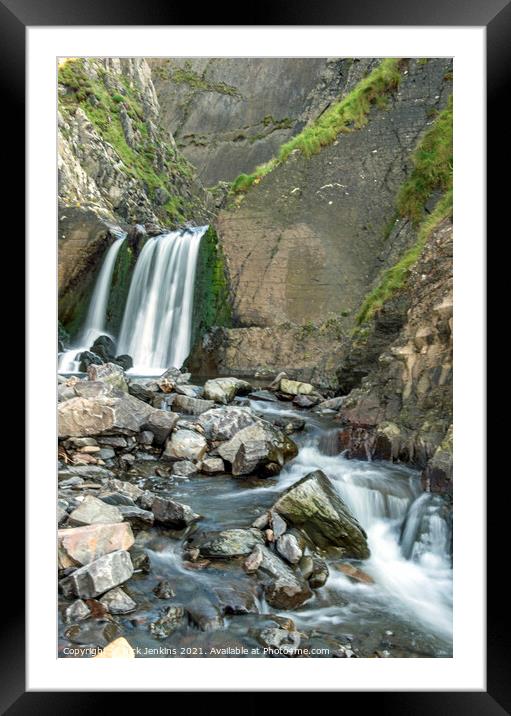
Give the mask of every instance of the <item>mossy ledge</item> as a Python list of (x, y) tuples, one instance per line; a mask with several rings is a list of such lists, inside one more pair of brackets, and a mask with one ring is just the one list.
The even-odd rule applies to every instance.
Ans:
[(225, 261), (215, 229), (210, 226), (202, 237), (197, 261), (195, 282), (194, 303), (192, 322), (192, 346), (206, 332), (213, 326), (232, 327), (232, 314)]
[(394, 58), (386, 58), (366, 77), (361, 80), (345, 97), (332, 104), (321, 116), (290, 140), (282, 145), (277, 156), (256, 168), (252, 174), (240, 174), (231, 185), (231, 193), (236, 194), (245, 192), (253, 185), (259, 183), (261, 179), (287, 160), (291, 153), (298, 151), (305, 157), (309, 157), (320, 152), (322, 148), (333, 143), (341, 133), (347, 133), (361, 128), (367, 123), (370, 110), (374, 105), (382, 108), (386, 106), (389, 93), (393, 92), (398, 88), (401, 78), (401, 70), (406, 60)]
[[(419, 258), (432, 231), (445, 219), (453, 215), (453, 123), (453, 105), (451, 96), (445, 109), (439, 113), (434, 123), (423, 136), (419, 142), (412, 156), (413, 169), (409, 179), (404, 183), (398, 194), (397, 201), (397, 215), (411, 221), (417, 230), (417, 240), (405, 253), (397, 263), (383, 273), (379, 282), (366, 297), (356, 318), (354, 335), (359, 337), (363, 336), (363, 328), (393, 295), (404, 287), (409, 271)], [(442, 193), (431, 213), (427, 212), (426, 205), (438, 192)]]

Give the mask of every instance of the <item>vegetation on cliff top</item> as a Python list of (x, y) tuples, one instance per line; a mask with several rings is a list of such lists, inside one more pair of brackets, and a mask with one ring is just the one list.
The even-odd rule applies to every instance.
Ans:
[(368, 76), (364, 78), (343, 98), (332, 104), (321, 116), (290, 140), (281, 146), (277, 156), (256, 168), (252, 174), (241, 174), (232, 182), (231, 192), (236, 193), (244, 192), (259, 181), (276, 167), (286, 161), (290, 154), (296, 150), (309, 157), (319, 152), (325, 146), (332, 144), (340, 133), (351, 132), (367, 124), (369, 112), (373, 105), (385, 107), (388, 93), (396, 90), (399, 85), (401, 77), (400, 67), (402, 60), (394, 58), (388, 58), (383, 60)]
[[(419, 141), (412, 157), (413, 170), (409, 178), (404, 184), (398, 194), (397, 201), (397, 211), (398, 215), (413, 222), (417, 229), (417, 239), (413, 246), (409, 248), (398, 262), (383, 273), (378, 284), (366, 297), (356, 318), (356, 325), (359, 327), (368, 322), (396, 292), (404, 286), (410, 269), (419, 258), (431, 233), (445, 219), (453, 214), (453, 105), (451, 96), (445, 109), (439, 113), (434, 123)], [(431, 213), (426, 212), (426, 204), (440, 191), (441, 196)]]
[[(158, 145), (161, 156), (157, 156), (154, 139), (149, 133), (139, 92), (130, 85), (128, 78), (120, 74), (117, 78), (119, 87), (113, 88), (105, 83), (106, 69), (98, 65), (94, 74), (88, 69), (83, 58), (72, 58), (59, 64), (58, 73), (59, 84), (67, 88), (67, 92), (58, 96), (61, 110), (71, 112), (80, 106), (101, 137), (110, 144), (122, 161), (123, 171), (142, 183), (156, 211), (162, 219), (177, 222), (185, 220), (186, 209), (180, 196), (173, 193), (170, 179), (177, 173), (190, 179), (192, 175), (192, 166), (159, 136)], [(127, 140), (123, 122), (130, 122), (137, 141), (131, 147)], [(162, 207), (155, 199), (158, 190), (169, 193), (169, 198)]]

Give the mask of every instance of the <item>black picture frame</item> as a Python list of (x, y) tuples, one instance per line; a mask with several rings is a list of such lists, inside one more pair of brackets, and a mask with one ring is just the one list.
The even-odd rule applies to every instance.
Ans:
[[(378, 0), (360, 0), (348, 2), (294, 0), (289, 6), (263, 0), (248, 7), (243, 25), (472, 26), (485, 26), (487, 31), (487, 117), (488, 135), (495, 143), (494, 152), (488, 151), (488, 178), (498, 176), (502, 163), (502, 146), (495, 146), (508, 133), (506, 80), (511, 66), (511, 0)], [(8, 212), (4, 212), (6, 234), (20, 236), (23, 216), (24, 156), (25, 50), (27, 26), (108, 25), (193, 25), (199, 13), (202, 26), (236, 24), (219, 22), (221, 11), (216, 5), (190, 7), (153, 0), (149, 3), (137, 0), (21, 0), (0, 0), (0, 83), (3, 102), (2, 123), (13, 157), (9, 165)], [(506, 521), (494, 519), (506, 488), (499, 479), (498, 490), (489, 491), (488, 509), (493, 518), (488, 524), (487, 692), (415, 692), (342, 694), (344, 710), (347, 698), (355, 696), (360, 707), (377, 709), (379, 714), (483, 714), (491, 716), (511, 712), (509, 613), (507, 590), (501, 586), (502, 565), (497, 563), (505, 537)], [(25, 692), (25, 619), (21, 585), (24, 581), (24, 567), (9, 565), (15, 574), (17, 596), (4, 608), (0, 639), (0, 710), (15, 716), (26, 713), (103, 713), (111, 700), (106, 693), (46, 692)], [(487, 216), (496, 221), (506, 204), (507, 183), (494, 180), (487, 198)], [(265, 706), (263, 693), (253, 696), (242, 710), (260, 713)], [(16, 498), (21, 506), (24, 499), (24, 486), (20, 479), (12, 488), (18, 490)], [(220, 704), (221, 694), (207, 694), (209, 710)], [(18, 555), (24, 554), (19, 533), (16, 549)], [(17, 246), (24, 253), (21, 239)]]

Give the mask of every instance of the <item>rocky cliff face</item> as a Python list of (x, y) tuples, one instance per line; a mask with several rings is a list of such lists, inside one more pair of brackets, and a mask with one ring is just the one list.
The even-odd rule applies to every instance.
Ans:
[(206, 186), (211, 186), (220, 181), (232, 181), (241, 172), (250, 172), (258, 165), (274, 156), (282, 144), (302, 129), (309, 120), (319, 115), (357, 76), (367, 62), (348, 59), (304, 58), (195, 58), (191, 59), (149, 59), (165, 126), (174, 136), (180, 150), (197, 168), (199, 175)]
[[(211, 218), (211, 198), (196, 179), (194, 169), (177, 150), (173, 138), (160, 126), (160, 110), (149, 67), (143, 58), (130, 59), (68, 59), (59, 68), (58, 168), (59, 180), (59, 297), (60, 319), (72, 332), (79, 324), (97, 267), (112, 240), (116, 229), (144, 225), (149, 233), (161, 233), (161, 227), (172, 227), (187, 221), (206, 224)], [(143, 236), (143, 230), (137, 228), (136, 235)]]

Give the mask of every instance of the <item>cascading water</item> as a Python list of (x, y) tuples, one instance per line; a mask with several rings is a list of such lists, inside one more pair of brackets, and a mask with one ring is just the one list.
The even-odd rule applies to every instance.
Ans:
[(67, 350), (59, 356), (58, 371), (64, 373), (73, 373), (79, 371), (79, 361), (75, 359), (82, 352), (90, 349), (91, 345), (98, 336), (106, 333), (105, 326), (107, 307), (113, 273), (117, 257), (126, 235), (125, 233), (120, 233), (109, 248), (106, 254), (94, 288), (84, 326), (77, 340), (77, 346)]
[(149, 239), (144, 246), (136, 264), (124, 313), (118, 345), (118, 352), (132, 356), (134, 365), (131, 372), (145, 375), (160, 374), (170, 367), (181, 367), (190, 350), (194, 286), (197, 257), (201, 238), (208, 227), (204, 226), (165, 234)]

